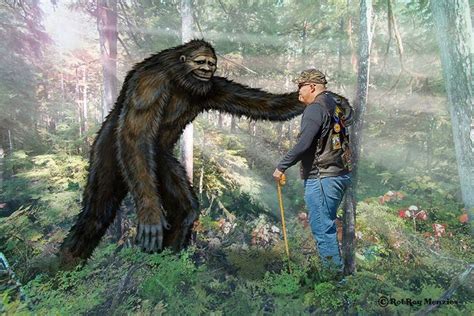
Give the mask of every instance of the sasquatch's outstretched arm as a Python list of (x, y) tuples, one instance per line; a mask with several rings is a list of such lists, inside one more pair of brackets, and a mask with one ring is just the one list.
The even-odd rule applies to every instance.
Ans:
[(207, 96), (203, 105), (204, 109), (209, 109), (216, 110), (238, 115), (244, 115), (253, 119), (264, 119), (277, 121), (288, 120), (302, 113), (304, 109), (304, 105), (299, 101), (297, 92), (284, 94), (274, 94), (263, 91), (259, 89), (252, 88), (233, 82), (224, 78), (216, 76), (212, 78), (213, 88), (212, 94)]
[(169, 95), (165, 82), (161, 80), (157, 74), (141, 74), (131, 78), (124, 106), (120, 115), (117, 131), (118, 155), (121, 169), (137, 209), (138, 225), (137, 241), (145, 251), (155, 251), (161, 249), (163, 240), (163, 229), (170, 228), (164, 216), (161, 198), (158, 193), (155, 157), (157, 153), (156, 135), (162, 120), (163, 110), (169, 101)]

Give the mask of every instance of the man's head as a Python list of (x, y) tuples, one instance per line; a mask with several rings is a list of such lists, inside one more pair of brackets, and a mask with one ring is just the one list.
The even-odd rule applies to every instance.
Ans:
[(312, 103), (317, 95), (326, 89), (326, 85), (327, 81), (324, 74), (320, 71), (315, 69), (309, 69), (302, 71), (300, 75), (293, 81), (298, 84), (299, 92), (299, 100), (307, 105)]

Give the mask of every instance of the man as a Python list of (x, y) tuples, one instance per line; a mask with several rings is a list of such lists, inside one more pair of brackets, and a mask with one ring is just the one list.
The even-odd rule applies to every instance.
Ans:
[(273, 175), (275, 180), (279, 181), (285, 171), (299, 161), (301, 161), (300, 173), (304, 183), (305, 202), (309, 213), (309, 221), (312, 232), (317, 242), (319, 253), (324, 266), (334, 266), (337, 270), (342, 271), (343, 267), (337, 238), (336, 213), (345, 191), (351, 183), (351, 175), (350, 154), (348, 132), (345, 127), (350, 124), (353, 111), (346, 99), (325, 89), (327, 82), (324, 74), (317, 69), (309, 69), (302, 72), (300, 76), (295, 80), (299, 88), (299, 100), (306, 105), (301, 121), (301, 129), (298, 142), (286, 155), (278, 165)]

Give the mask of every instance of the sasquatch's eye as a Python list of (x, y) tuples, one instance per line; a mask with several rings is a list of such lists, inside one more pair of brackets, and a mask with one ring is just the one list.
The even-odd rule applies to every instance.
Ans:
[(195, 62), (200, 65), (205, 64), (205, 61), (201, 60)]
[(215, 63), (211, 62), (208, 62), (209, 66), (213, 66), (211, 67), (215, 66)]

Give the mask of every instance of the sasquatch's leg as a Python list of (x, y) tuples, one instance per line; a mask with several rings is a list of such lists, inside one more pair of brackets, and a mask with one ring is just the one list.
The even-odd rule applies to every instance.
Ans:
[(163, 199), (163, 205), (167, 214), (166, 217), (172, 228), (165, 233), (163, 246), (179, 250), (188, 245), (191, 235), (192, 226), (195, 220), (197, 220), (199, 213), (199, 203), (192, 187), (188, 180), (185, 170), (178, 160), (169, 153), (158, 158), (158, 163), (160, 175), (160, 181), (159, 186), (161, 195)]
[(64, 266), (73, 266), (83, 259), (90, 257), (93, 251), (100, 241), (106, 230), (113, 221), (123, 199), (127, 193), (127, 189), (119, 168), (115, 140), (114, 125), (115, 119), (113, 111), (100, 131), (91, 151), (91, 155), (88, 179), (83, 196), (82, 209), (75, 224), (70, 231), (61, 245), (59, 255)]

